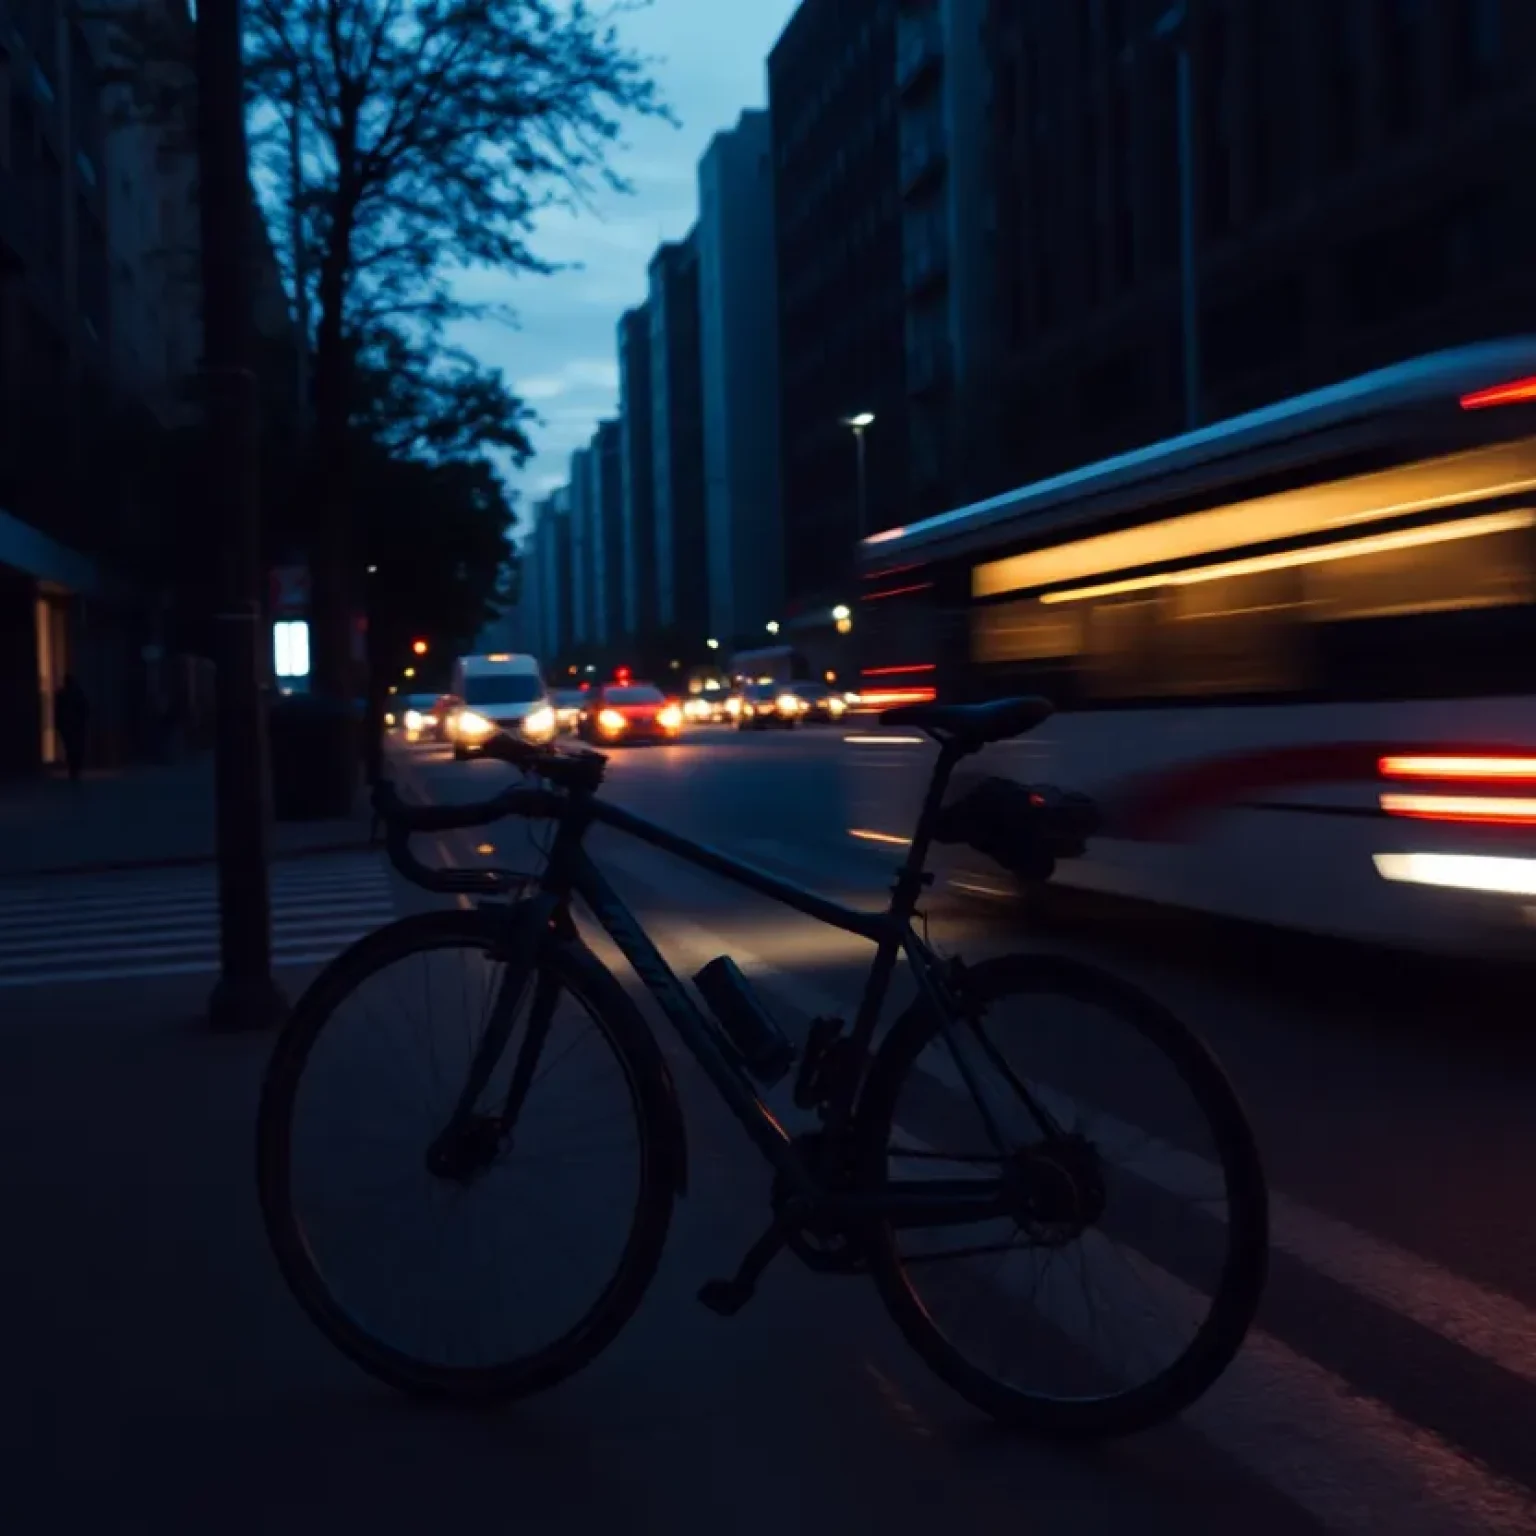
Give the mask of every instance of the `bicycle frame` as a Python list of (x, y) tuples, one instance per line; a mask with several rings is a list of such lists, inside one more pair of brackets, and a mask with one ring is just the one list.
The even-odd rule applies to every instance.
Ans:
[[(723, 1043), (720, 1028), (692, 997), (640, 923), (587, 852), (583, 840), (593, 825), (604, 825), (823, 924), (864, 939), (876, 946), (850, 1036), (862, 1065), (867, 1061), (898, 957), (905, 955), (921, 989), (947, 1026), (957, 1006), (939, 959), (914, 931), (911, 922), (927, 878), (924, 871), (934, 821), (957, 756), (946, 748), (940, 755), (908, 854), (895, 878), (891, 902), (885, 911), (868, 913), (825, 898), (589, 794), (559, 800), (534, 790), (542, 815), (559, 806), (558, 829), (539, 895), (518, 909), (523, 946), (513, 945), (506, 988), (511, 997), (482, 1042), (487, 1075), (509, 1038), (518, 998), (557, 913), (578, 897), (626, 959), (758, 1149), (797, 1194), (820, 1210), (832, 1207), (915, 1225), (962, 1224), (1000, 1213), (996, 1195), (978, 1193), (977, 1180), (927, 1180), (880, 1194), (834, 1195), (819, 1182), (749, 1076)], [(828, 1109), (827, 1126), (834, 1135), (850, 1124), (863, 1071)], [(954, 1059), (984, 1112), (977, 1083), (958, 1050)], [(461, 1110), (467, 1113), (478, 1090), (474, 1068)]]

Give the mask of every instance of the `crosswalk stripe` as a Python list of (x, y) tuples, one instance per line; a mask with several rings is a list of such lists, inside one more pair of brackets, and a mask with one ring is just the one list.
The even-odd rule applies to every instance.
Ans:
[[(221, 962), (215, 954), (184, 963), (162, 963), (147, 967), (127, 965), (92, 968), (73, 967), (63, 970), (0, 976), (0, 991), (72, 983), (86, 983), (122, 980), (142, 980), (165, 976), (212, 975), (221, 971)], [(282, 952), (274, 950), (272, 960), (275, 969), (292, 968), (329, 964), (346, 946), (345, 942), (321, 949)], [(365, 930), (351, 936), (352, 943), (367, 935)]]
[[(137, 903), (119, 915), (101, 918), (86, 913), (74, 924), (58, 916), (32, 918), (24, 922), (0, 924), (0, 953), (14, 944), (38, 940), (47, 935), (62, 933), (73, 934), (72, 943), (88, 936), (92, 942), (109, 941), (117, 937), (168, 931), (185, 932), (218, 925), (218, 903), (207, 899), (191, 909), (168, 911), (156, 908), (147, 910)], [(393, 898), (388, 892), (370, 892), (362, 899), (270, 903), (274, 923), (320, 920), (336, 914), (393, 913)]]
[[(127, 881), (108, 890), (0, 892), (0, 924), (14, 917), (53, 912), (80, 912), (118, 908), (128, 901), (139, 907), (150, 905), (166, 908), (204, 904), (217, 900), (218, 888), (212, 880), (136, 884)], [(381, 870), (319, 874), (309, 879), (271, 882), (270, 891), (274, 903), (309, 895), (345, 895), (351, 892), (389, 890), (389, 875)]]
[[(217, 938), (221, 930), (216, 916), (203, 923), (164, 930), (164, 937), (145, 939), (133, 938), (120, 943), (101, 942), (101, 935), (93, 931), (88, 937), (79, 934), (15, 944), (8, 939), (0, 943), (0, 974), (16, 961), (49, 960), (62, 953), (87, 952), (92, 956), (194, 953), (207, 949)], [(392, 906), (376, 906), (366, 909), (352, 909), (334, 915), (284, 923), (274, 921), (270, 927), (274, 947), (300, 940), (312, 945), (334, 932), (352, 934), (368, 923), (379, 926), (395, 917)]]
[[(105, 878), (92, 876), (77, 882), (63, 877), (0, 888), (0, 989), (218, 972), (221, 929), (218, 889), (209, 870), (190, 871), (176, 877), (158, 869)], [(271, 940), (274, 966), (320, 964), (398, 915), (392, 879), (382, 857), (370, 853), (277, 869), (271, 887)]]

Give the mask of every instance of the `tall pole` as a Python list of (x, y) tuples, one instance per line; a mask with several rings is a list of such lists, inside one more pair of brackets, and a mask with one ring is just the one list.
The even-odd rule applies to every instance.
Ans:
[(210, 1023), (220, 1029), (264, 1028), (279, 1022), (285, 1004), (272, 976), (269, 894), (269, 780), (262, 665), (261, 540), (259, 488), (259, 397), (249, 358), (254, 201), (249, 179), (243, 108), (241, 0), (201, 0), (196, 17), (196, 96), (204, 341), (206, 484), (210, 521), (223, 529), (216, 635), (216, 826), (221, 932), (221, 975), (208, 1004)]
[(857, 478), (857, 516), (858, 520), (857, 537), (861, 540), (867, 535), (867, 484), (865, 434), (866, 428), (857, 425), (854, 429), (856, 448)]

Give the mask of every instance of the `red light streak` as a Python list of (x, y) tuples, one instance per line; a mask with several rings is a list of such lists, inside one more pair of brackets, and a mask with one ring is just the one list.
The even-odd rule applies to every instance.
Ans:
[(1383, 778), (1500, 782), (1519, 781), (1536, 781), (1536, 757), (1449, 755), (1416, 755), (1412, 756), (1386, 756), (1379, 759), (1378, 770)]
[(920, 673), (930, 673), (936, 671), (936, 664), (915, 664), (908, 666), (891, 666), (862, 669), (861, 676), (872, 677)]
[(933, 585), (932, 581), (916, 584), (878, 592), (866, 594), (861, 600), (866, 602), (931, 589)]
[(1467, 393), (1460, 397), (1460, 407), (1465, 410), (1471, 410), (1536, 401), (1536, 377), (1527, 377)]
[(1421, 795), (1383, 793), (1380, 798), (1381, 809), (1390, 815), (1410, 819), (1498, 825), (1536, 825), (1536, 800), (1492, 797)]

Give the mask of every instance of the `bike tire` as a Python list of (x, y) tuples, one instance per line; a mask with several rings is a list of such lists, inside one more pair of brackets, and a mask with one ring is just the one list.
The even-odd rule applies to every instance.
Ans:
[(675, 1089), (655, 1036), (618, 981), (585, 946), (570, 940), (547, 946), (539, 965), (556, 969), (560, 987), (582, 1004), (623, 1069), (639, 1130), (641, 1171), (635, 1215), (617, 1270), (589, 1311), (557, 1340), (532, 1354), (486, 1367), (447, 1366), (415, 1358), (372, 1336), (334, 1299), (311, 1253), (293, 1203), (290, 1158), (295, 1096), (314, 1045), (340, 1005), (380, 969), (417, 954), (458, 948), (492, 952), (505, 942), (507, 915), (484, 910), (452, 910), (416, 914), (392, 923), (348, 949), (322, 972), (298, 1002), (276, 1045), (262, 1086), (256, 1136), (258, 1192), (265, 1229), (283, 1277), (304, 1312), (334, 1346), (370, 1375), (412, 1396), (486, 1405), (544, 1392), (588, 1365), (614, 1340), (642, 1302), (664, 1250), (676, 1195), (685, 1185), (686, 1151)]
[[(1098, 1398), (1051, 1399), (1025, 1392), (975, 1366), (938, 1328), (908, 1278), (891, 1225), (881, 1222), (867, 1235), (870, 1272), (880, 1297), (907, 1343), (934, 1373), (971, 1404), (1008, 1427), (1061, 1438), (1102, 1439), (1138, 1432), (1175, 1417), (1208, 1390), (1235, 1358), (1255, 1318), (1267, 1277), (1269, 1245), (1268, 1190), (1257, 1145), (1245, 1111), (1221, 1066), (1200, 1039), (1172, 1013), (1137, 988), (1096, 967), (1055, 955), (1019, 954), (978, 963), (967, 971), (968, 980), (985, 1001), (1032, 995), (1071, 998), (1109, 1010), (1164, 1054), (1191, 1093), (1212, 1131), (1229, 1191), (1231, 1241), (1210, 1311), (1187, 1349), (1159, 1375), (1120, 1394)], [(939, 1028), (935, 1013), (920, 999), (899, 1017), (877, 1053), (860, 1097), (855, 1130), (855, 1163), (871, 1187), (880, 1188), (888, 1179), (888, 1156), (901, 1089)]]

